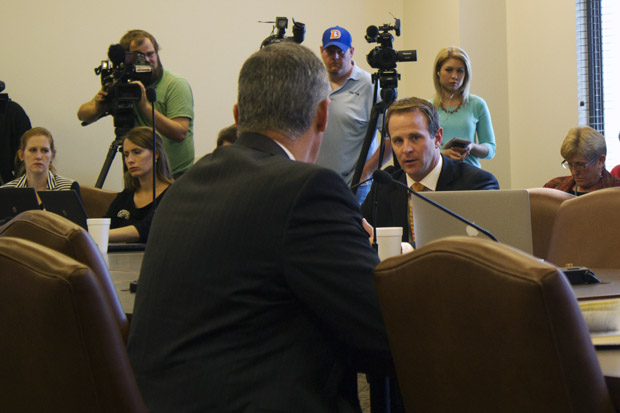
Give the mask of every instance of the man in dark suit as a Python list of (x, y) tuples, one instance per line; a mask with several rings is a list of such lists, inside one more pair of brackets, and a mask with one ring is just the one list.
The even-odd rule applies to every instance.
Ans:
[[(418, 190), (445, 191), (499, 189), (498, 182), (492, 174), (474, 166), (461, 162), (456, 162), (441, 154), (441, 146), (443, 131), (439, 126), (438, 115), (433, 105), (422, 99), (411, 97), (394, 102), (387, 111), (386, 123), (393, 151), (402, 169), (398, 169), (392, 172), (392, 177), (410, 187), (418, 186)], [(395, 184), (387, 185), (373, 183), (370, 192), (361, 208), (363, 215), (370, 224), (376, 222), (376, 227), (392, 227), (399, 226), (403, 228), (403, 242), (412, 241), (409, 207), (409, 195), (405, 188)], [(375, 198), (377, 202), (376, 219), (373, 215)]]
[(342, 178), (334, 172), (311, 164), (316, 159), (327, 120), (329, 83), (322, 62), (305, 47), (289, 42), (270, 45), (253, 54), (244, 64), (239, 75), (238, 98), (234, 113), (240, 136), (234, 145), (222, 146), (200, 160), (169, 189), (154, 218), (144, 258), (127, 349), (141, 391), (150, 412), (359, 412), (355, 382), (355, 370), (394, 371), (371, 272), (379, 261), (368, 240), (356, 200)]

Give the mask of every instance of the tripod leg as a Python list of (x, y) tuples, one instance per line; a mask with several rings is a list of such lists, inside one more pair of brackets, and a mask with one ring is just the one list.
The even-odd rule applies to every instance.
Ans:
[[(375, 138), (378, 118), (381, 111), (379, 106), (383, 106), (381, 101), (373, 106), (366, 133), (359, 157), (357, 161), (351, 184), (353, 186), (360, 182), (363, 170), (373, 138)], [(358, 187), (355, 187), (351, 190), (356, 194)]]
[(100, 172), (95, 185), (96, 188), (102, 188), (103, 185), (115, 156), (116, 152), (118, 152), (121, 145), (119, 139), (115, 139), (111, 144), (109, 148), (107, 153), (106, 158)]

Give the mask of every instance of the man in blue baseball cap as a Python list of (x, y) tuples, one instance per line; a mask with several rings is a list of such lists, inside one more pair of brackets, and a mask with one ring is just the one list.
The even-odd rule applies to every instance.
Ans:
[(353, 71), (354, 64), (352, 60), (354, 49), (352, 46), (352, 39), (350, 33), (342, 27), (337, 26), (328, 29), (324, 32), (321, 50), (321, 54), (332, 84), (332, 89), (335, 89), (345, 83)]
[[(324, 135), (320, 153), (316, 163), (339, 173), (347, 183), (351, 184), (356, 164), (360, 154), (368, 126), (373, 102), (374, 87), (372, 83), (370, 74), (357, 66), (353, 60), (354, 51), (351, 34), (344, 27), (337, 26), (326, 29), (322, 39), (321, 55), (327, 71), (331, 87), (328, 125)], [(369, 178), (378, 165), (379, 152), (376, 138), (369, 150), (361, 180)], [(359, 204), (363, 201), (370, 188), (370, 184), (359, 186), (357, 193)], [(390, 156), (389, 142), (387, 142), (386, 159)]]

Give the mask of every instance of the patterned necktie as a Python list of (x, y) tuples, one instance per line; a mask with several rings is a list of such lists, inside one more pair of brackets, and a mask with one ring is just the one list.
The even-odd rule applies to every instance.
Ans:
[[(413, 202), (410, 202), (409, 207), (409, 219), (410, 221), (411, 239), (415, 246), (415, 233), (414, 229), (413, 210)], [(423, 184), (416, 182), (415, 183), (411, 185), (411, 189), (416, 192), (421, 192), (425, 190), (426, 188)]]

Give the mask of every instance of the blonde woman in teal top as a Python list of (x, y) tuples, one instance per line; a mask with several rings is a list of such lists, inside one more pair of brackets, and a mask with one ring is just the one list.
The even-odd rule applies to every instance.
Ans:
[[(496, 150), (495, 138), (490, 115), (486, 102), (480, 97), (469, 93), (471, 77), (471, 68), (469, 58), (465, 51), (457, 47), (449, 47), (440, 50), (435, 60), (433, 77), (435, 89), (435, 96), (431, 101), (436, 108), (439, 115), (439, 122), (443, 130), (443, 154), (454, 160), (466, 162), (480, 168), (480, 159), (490, 159), (494, 157)], [(453, 137), (468, 141), (459, 146), (445, 146)]]

